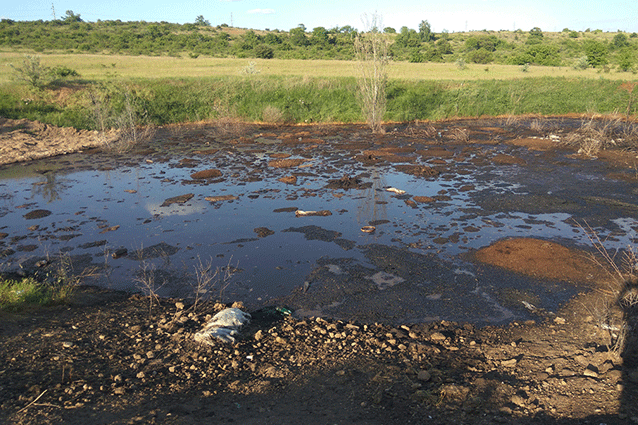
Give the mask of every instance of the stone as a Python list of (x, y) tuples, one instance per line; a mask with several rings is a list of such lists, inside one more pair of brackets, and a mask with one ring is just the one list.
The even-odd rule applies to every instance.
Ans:
[(428, 371), (424, 370), (422, 370), (418, 372), (417, 379), (420, 381), (426, 382), (430, 380), (431, 379), (431, 375)]
[(446, 338), (442, 333), (438, 332), (435, 332), (430, 335), (430, 340), (434, 342), (440, 342), (445, 340)]
[(33, 219), (38, 219), (46, 217), (52, 214), (52, 212), (48, 210), (38, 209), (29, 212), (23, 216), (24, 218), (28, 220)]
[(204, 179), (217, 178), (222, 176), (222, 172), (220, 170), (216, 169), (206, 169), (208, 170), (204, 170), (197, 172), (196, 172), (190, 175), (191, 179), (198, 180)]

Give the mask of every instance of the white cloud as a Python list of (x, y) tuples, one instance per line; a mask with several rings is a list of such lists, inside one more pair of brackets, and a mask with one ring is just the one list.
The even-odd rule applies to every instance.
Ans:
[(247, 13), (254, 14), (274, 14), (276, 10), (272, 9), (253, 9), (248, 11), (247, 12)]

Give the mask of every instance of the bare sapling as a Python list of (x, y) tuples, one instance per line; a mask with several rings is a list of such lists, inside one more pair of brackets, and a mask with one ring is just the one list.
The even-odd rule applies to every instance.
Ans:
[(367, 32), (357, 35), (354, 42), (355, 55), (358, 72), (359, 99), (364, 117), (374, 133), (383, 133), (382, 121), (386, 110), (386, 97), (388, 54), (389, 40), (386, 34), (381, 32), (382, 25), (380, 17), (375, 14), (371, 20), (366, 19)]
[(632, 246), (623, 252), (621, 258), (617, 259), (617, 252), (613, 254), (603, 246), (603, 242), (595, 231), (586, 222), (584, 226), (579, 225), (583, 230), (602, 259), (602, 261), (595, 259), (593, 260), (609, 273), (610, 279), (600, 285), (598, 290), (602, 296), (596, 314), (600, 326), (608, 330), (610, 334), (610, 345), (615, 353), (619, 353), (626, 349), (629, 342), (628, 338), (638, 327), (638, 257)]
[(204, 263), (199, 256), (198, 261), (195, 265), (195, 280), (192, 285), (194, 294), (194, 302), (191, 308), (194, 313), (203, 299), (209, 297), (212, 292), (218, 292), (218, 301), (222, 303), (224, 291), (230, 286), (232, 276), (239, 270), (231, 265), (232, 257), (229, 260), (227, 266), (213, 268), (212, 263), (212, 257)]

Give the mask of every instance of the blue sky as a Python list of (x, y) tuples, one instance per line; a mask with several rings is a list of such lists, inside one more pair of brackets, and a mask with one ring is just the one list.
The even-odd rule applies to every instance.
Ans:
[(164, 21), (180, 23), (194, 22), (197, 16), (201, 15), (213, 25), (227, 24), (242, 28), (288, 30), (302, 23), (309, 29), (320, 26), (328, 28), (349, 25), (363, 30), (365, 17), (376, 13), (382, 17), (383, 24), (399, 30), (403, 26), (416, 29), (422, 20), (428, 20), (434, 32), (474, 30), (506, 30), (521, 29), (525, 31), (537, 26), (546, 31), (560, 31), (564, 28), (583, 30), (589, 28), (593, 30), (638, 32), (638, 1), (634, 0), (464, 0), (402, 0), (386, 1), (364, 0), (185, 0), (177, 1), (151, 0), (0, 0), (0, 17), (16, 20), (48, 20), (53, 18), (52, 4), (59, 19), (68, 9), (79, 15), (86, 21), (106, 20), (139, 21)]

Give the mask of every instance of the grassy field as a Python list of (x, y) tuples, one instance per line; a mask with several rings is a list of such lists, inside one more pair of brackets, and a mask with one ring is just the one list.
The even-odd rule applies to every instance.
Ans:
[[(345, 122), (363, 122), (364, 118), (357, 100), (357, 69), (355, 62), (315, 60), (266, 60), (90, 55), (41, 55), (41, 63), (48, 68), (63, 67), (75, 70), (80, 75), (36, 89), (14, 81), (14, 72), (8, 64), (20, 62), (24, 57), (18, 53), (0, 53), (0, 116), (11, 118), (26, 118), (60, 126), (102, 130), (113, 126), (120, 127), (127, 110), (134, 110), (135, 124), (166, 124), (225, 118), (276, 123)], [(578, 71), (571, 68), (497, 65), (467, 65), (462, 69), (453, 64), (399, 62), (389, 65), (385, 121), (435, 120), (448, 118), (530, 114), (550, 115), (576, 113), (591, 113), (637, 115), (638, 85), (635, 74), (591, 69)], [(258, 74), (241, 73), (252, 62)]]
[[(76, 70), (84, 80), (94, 81), (139, 79), (186, 78), (237, 76), (250, 62), (254, 62), (260, 76), (293, 76), (327, 78), (338, 77), (356, 77), (357, 71), (354, 63), (349, 61), (319, 60), (301, 60), (208, 58), (128, 56), (114, 55), (73, 55), (54, 54), (41, 56), (42, 64), (49, 67), (63, 66)], [(616, 80), (636, 80), (636, 75), (625, 72), (604, 72), (599, 69), (576, 70), (570, 67), (554, 67), (532, 66), (523, 71), (523, 67), (511, 65), (487, 65), (467, 64), (463, 70), (453, 63), (423, 63), (395, 62), (388, 67), (389, 79), (422, 80), (508, 80), (532, 77), (601, 78)], [(19, 53), (0, 52), (0, 84), (11, 82), (12, 72), (8, 64), (21, 62), (23, 55)]]

